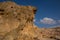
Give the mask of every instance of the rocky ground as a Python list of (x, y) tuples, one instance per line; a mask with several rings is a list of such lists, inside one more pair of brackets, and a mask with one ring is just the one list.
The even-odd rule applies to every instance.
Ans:
[(36, 10), (36, 8), (31, 6), (25, 6), (19, 5), (13, 2), (8, 2), (10, 1), (6, 2), (0, 2), (0, 40), (60, 40), (60, 27), (50, 28), (39, 28), (33, 24), (33, 21)]

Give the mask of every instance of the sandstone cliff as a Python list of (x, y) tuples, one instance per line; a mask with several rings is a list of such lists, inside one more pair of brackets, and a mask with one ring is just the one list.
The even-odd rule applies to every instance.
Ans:
[(17, 5), (16, 3), (12, 2), (1, 2), (0, 5), (0, 40), (60, 40), (60, 28), (40, 28), (36, 27), (33, 23), (34, 16), (36, 11), (36, 8), (31, 6), (27, 6)]

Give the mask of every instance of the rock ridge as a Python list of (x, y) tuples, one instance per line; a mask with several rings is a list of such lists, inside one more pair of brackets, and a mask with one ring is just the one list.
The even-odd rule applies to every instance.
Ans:
[(39, 28), (33, 24), (33, 21), (35, 13), (37, 9), (35, 7), (31, 6), (25, 6), (19, 5), (14, 2), (6, 1), (8, 2), (0, 2), (0, 40), (60, 40), (60, 27), (54, 28)]

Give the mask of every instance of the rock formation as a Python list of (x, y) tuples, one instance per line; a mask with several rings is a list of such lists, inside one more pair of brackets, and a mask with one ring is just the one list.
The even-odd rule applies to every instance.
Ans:
[(17, 5), (16, 3), (12, 2), (0, 2), (0, 40), (60, 40), (60, 28), (40, 28), (36, 27), (33, 23), (34, 16), (36, 11), (36, 8), (31, 6), (27, 6)]

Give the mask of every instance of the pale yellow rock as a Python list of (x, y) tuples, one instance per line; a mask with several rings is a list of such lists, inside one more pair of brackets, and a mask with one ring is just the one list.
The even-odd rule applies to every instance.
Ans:
[(36, 10), (36, 8), (31, 6), (26, 6), (15, 4), (17, 3), (6, 1), (8, 2), (1, 2), (0, 5), (0, 40), (60, 40), (60, 27), (52, 28), (39, 28), (33, 24), (33, 23), (34, 19), (33, 21)]

